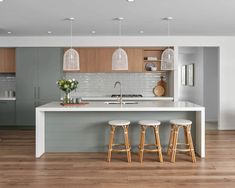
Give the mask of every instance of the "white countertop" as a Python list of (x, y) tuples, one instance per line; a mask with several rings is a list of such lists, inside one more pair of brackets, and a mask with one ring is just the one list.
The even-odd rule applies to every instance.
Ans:
[[(123, 100), (141, 101), (145, 101), (152, 100), (150, 101), (161, 100), (165, 100), (172, 101), (175, 99), (172, 97), (156, 97), (152, 96), (154, 97), (123, 97)], [(117, 100), (117, 98), (115, 97), (110, 97), (106, 96), (108, 97), (82, 97), (82, 100), (87, 101), (103, 101), (101, 100), (105, 101), (110, 100), (110, 101)]]
[(200, 111), (204, 110), (204, 107), (202, 106), (185, 101), (180, 101), (176, 102), (170, 101), (138, 101), (138, 104), (123, 104), (122, 106), (119, 104), (106, 104), (103, 102), (98, 101), (100, 102), (89, 102), (88, 104), (77, 106), (63, 106), (58, 102), (53, 102), (37, 107), (36, 110), (39, 111), (43, 112), (50, 111)]
[(16, 98), (14, 97), (0, 97), (0, 101), (7, 101), (16, 100)]

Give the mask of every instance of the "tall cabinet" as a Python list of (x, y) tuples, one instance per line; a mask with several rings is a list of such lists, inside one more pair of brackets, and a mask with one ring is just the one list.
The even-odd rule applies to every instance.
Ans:
[(62, 60), (63, 50), (60, 48), (52, 48), (47, 47), (43, 48), (17, 48), (16, 51), (16, 100), (16, 121), (17, 125), (21, 125), (26, 126), (35, 124), (35, 107), (56, 100), (60, 100), (60, 92), (56, 85), (56, 81), (62, 77), (61, 66), (62, 68)]

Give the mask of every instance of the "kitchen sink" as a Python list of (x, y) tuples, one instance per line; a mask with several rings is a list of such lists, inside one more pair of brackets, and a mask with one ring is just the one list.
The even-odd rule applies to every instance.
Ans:
[[(136, 101), (123, 101), (122, 104), (138, 104), (138, 102)], [(120, 102), (118, 101), (108, 101), (104, 102), (104, 104), (120, 104)]]

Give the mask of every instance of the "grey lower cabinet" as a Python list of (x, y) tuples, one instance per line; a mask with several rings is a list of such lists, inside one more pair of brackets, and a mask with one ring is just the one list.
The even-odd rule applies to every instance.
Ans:
[(56, 85), (56, 81), (62, 77), (62, 68), (63, 48), (44, 47), (26, 48), (16, 48), (16, 112), (16, 125), (29, 126), (35, 125), (35, 107), (46, 103), (52, 101), (60, 99), (60, 92)]
[(4, 126), (15, 125), (15, 101), (12, 101), (0, 100), (0, 126)]

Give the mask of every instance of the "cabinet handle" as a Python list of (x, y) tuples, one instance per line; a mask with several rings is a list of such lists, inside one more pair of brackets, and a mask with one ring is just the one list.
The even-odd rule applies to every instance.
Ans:
[(40, 99), (40, 87), (38, 87), (38, 99)]
[(36, 93), (37, 95), (36, 88), (37, 87), (34, 87), (34, 98), (35, 100), (37, 98)]

